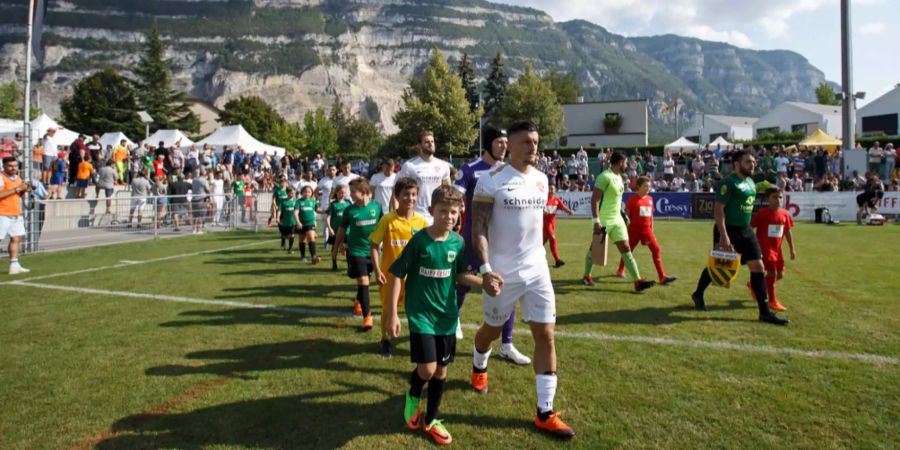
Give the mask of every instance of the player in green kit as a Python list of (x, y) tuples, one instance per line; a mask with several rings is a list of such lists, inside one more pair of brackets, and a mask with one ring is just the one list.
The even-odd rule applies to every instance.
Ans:
[[(751, 272), (750, 285), (759, 309), (759, 321), (777, 325), (787, 325), (790, 321), (779, 317), (770, 310), (767, 299), (767, 290), (765, 280), (765, 270), (762, 260), (762, 253), (757, 237), (750, 225), (756, 196), (755, 185), (752, 178), (757, 163), (754, 157), (748, 150), (741, 150), (735, 154), (732, 161), (734, 172), (720, 181), (716, 189), (716, 197), (714, 209), (715, 226), (713, 232), (713, 246), (719, 250), (741, 254), (741, 263), (747, 265)], [(696, 291), (691, 296), (696, 309), (706, 310), (704, 295), (706, 289), (712, 282), (708, 269), (704, 268), (699, 279)]]
[(288, 254), (293, 254), (293, 249), (296, 225), (299, 221), (297, 210), (297, 201), (294, 197), (294, 191), (292, 187), (286, 188), (286, 198), (280, 201), (280, 205), (277, 211), (277, 219), (282, 241), (288, 239)]
[[(280, 207), (280, 203), (287, 198), (287, 189), (288, 187), (287, 178), (281, 177), (278, 184), (273, 191), (272, 207), (269, 220), (268, 221), (270, 227), (273, 220), (278, 221), (278, 214)], [(285, 236), (282, 232), (280, 245), (283, 251), (285, 248)]]
[[(467, 272), (467, 260), (464, 255), (465, 243), (461, 236), (451, 230), (459, 219), (463, 198), (462, 193), (447, 185), (440, 185), (432, 192), (429, 212), (433, 218), (433, 225), (416, 233), (390, 268), (393, 277), (387, 309), (384, 313), (387, 321), (386, 328), (391, 337), (399, 338), (401, 325), (396, 311), (405, 276), (406, 308), (410, 330), (410, 345), (411, 361), (417, 365), (411, 374), (404, 407), (404, 420), (410, 429), (422, 428), (437, 444), (451, 444), (452, 437), (437, 416), (447, 376), (447, 367), (455, 357), (458, 313), (456, 294), (456, 283), (474, 288), (483, 286), (483, 279)], [(427, 407), (423, 421), (419, 409), (423, 388), (428, 383)], [(484, 287), (487, 292), (498, 295), (500, 287), (497, 283)]]
[(246, 204), (245, 191), (246, 183), (239, 178), (235, 178), (231, 183), (234, 195), (239, 206), (241, 210), (241, 220), (242, 222), (246, 221)]
[[(620, 152), (614, 152), (609, 159), (610, 167), (597, 177), (592, 195), (592, 211), (594, 226), (594, 234), (601, 234), (605, 233), (610, 241), (614, 243), (620, 252), (627, 272), (634, 284), (635, 292), (641, 292), (654, 286), (657, 282), (641, 278), (636, 261), (630, 249), (627, 225), (621, 213), (621, 207), (624, 190), (624, 184), (622, 178), (627, 162), (626, 156)], [(591, 274), (592, 266), (591, 252), (589, 248), (585, 260), (585, 272), (583, 280), (584, 285), (594, 285)]]
[(354, 309), (354, 313), (363, 316), (362, 330), (369, 331), (373, 326), (373, 320), (370, 310), (369, 293), (370, 275), (373, 270), (371, 259), (369, 236), (375, 228), (382, 215), (380, 204), (372, 200), (372, 190), (366, 178), (357, 178), (350, 182), (349, 187), (353, 203), (345, 209), (340, 227), (337, 232), (335, 244), (332, 250), (334, 259), (342, 247), (346, 243), (348, 268), (348, 276), (357, 280), (357, 291)]
[(308, 245), (312, 264), (318, 264), (320, 260), (316, 253), (316, 225), (317, 201), (314, 195), (313, 188), (309, 185), (304, 185), (301, 191), (301, 197), (298, 201), (297, 207), (299, 218), (299, 223), (298, 227), (300, 232), (301, 240), (300, 246), (301, 260), (306, 260), (306, 253), (305, 245)]
[[(334, 247), (336, 234), (335, 229), (339, 227), (342, 221), (344, 211), (351, 203), (346, 197), (346, 188), (342, 185), (338, 184), (334, 186), (329, 204), (328, 209), (324, 211), (326, 227), (328, 231), (328, 236), (327, 244)], [(332, 252), (332, 271), (338, 270), (336, 253)]]

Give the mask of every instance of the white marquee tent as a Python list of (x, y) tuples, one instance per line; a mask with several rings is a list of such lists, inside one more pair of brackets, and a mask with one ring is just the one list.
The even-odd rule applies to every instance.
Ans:
[(680, 138), (673, 142), (665, 145), (664, 149), (666, 152), (671, 151), (677, 151), (682, 150), (686, 152), (693, 152), (699, 149), (699, 145), (689, 140), (684, 137), (680, 137)]
[(708, 145), (710, 149), (714, 149), (718, 147), (722, 149), (730, 149), (734, 147), (734, 144), (728, 142), (724, 137), (720, 136)]
[(175, 129), (160, 129), (149, 136), (144, 142), (149, 144), (153, 148), (157, 147), (160, 141), (163, 141), (165, 147), (171, 147), (178, 143), (180, 147), (186, 147), (195, 143), (191, 140), (179, 130)]
[(57, 129), (53, 139), (56, 144), (60, 146), (68, 146), (78, 138), (79, 133), (73, 131), (65, 128), (45, 114), (42, 114), (32, 122), (32, 137), (34, 142), (38, 142), (51, 127)]
[(109, 132), (102, 135), (99, 140), (101, 145), (105, 148), (110, 145), (115, 149), (123, 139), (126, 141), (126, 145), (133, 147), (135, 146), (134, 142), (129, 139), (124, 133), (118, 132)]
[(241, 146), (247, 153), (266, 153), (281, 157), (285, 152), (284, 148), (266, 144), (259, 141), (251, 135), (240, 125), (233, 125), (220, 128), (206, 138), (196, 143), (197, 146), (209, 145), (219, 152), (226, 146), (233, 147)]

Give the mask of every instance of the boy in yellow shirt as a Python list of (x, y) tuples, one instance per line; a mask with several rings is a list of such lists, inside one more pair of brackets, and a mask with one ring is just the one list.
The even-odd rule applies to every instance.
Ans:
[[(375, 229), (369, 237), (371, 244), (371, 258), (376, 279), (380, 287), (380, 296), (382, 307), (380, 353), (382, 357), (387, 358), (392, 356), (392, 350), (389, 331), (386, 327), (386, 320), (384, 313), (390, 300), (390, 289), (394, 276), (387, 270), (399, 257), (405, 247), (414, 234), (428, 226), (426, 219), (414, 211), (418, 196), (418, 182), (412, 178), (403, 178), (396, 181), (393, 194), (398, 201), (397, 209), (382, 217)], [(405, 289), (401, 288), (399, 304), (404, 304)], [(379, 246), (382, 250), (379, 259)]]

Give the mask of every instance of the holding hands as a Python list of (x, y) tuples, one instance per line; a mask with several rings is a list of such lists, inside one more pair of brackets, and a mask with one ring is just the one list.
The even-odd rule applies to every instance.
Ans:
[(484, 273), (482, 280), (482, 287), (485, 292), (490, 296), (495, 297), (499, 295), (502, 289), (503, 284), (503, 280), (501, 276), (496, 272), (492, 272)]

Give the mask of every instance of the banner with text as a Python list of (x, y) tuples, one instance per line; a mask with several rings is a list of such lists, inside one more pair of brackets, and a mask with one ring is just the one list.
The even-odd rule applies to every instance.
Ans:
[[(831, 192), (827, 193), (815, 192), (784, 192), (784, 208), (789, 211), (795, 220), (814, 220), (816, 208), (827, 208), (833, 219), (846, 221), (855, 220), (858, 208), (856, 199), (860, 192)], [(885, 192), (884, 197), (878, 204), (878, 213), (887, 216), (900, 216), (900, 192)]]

